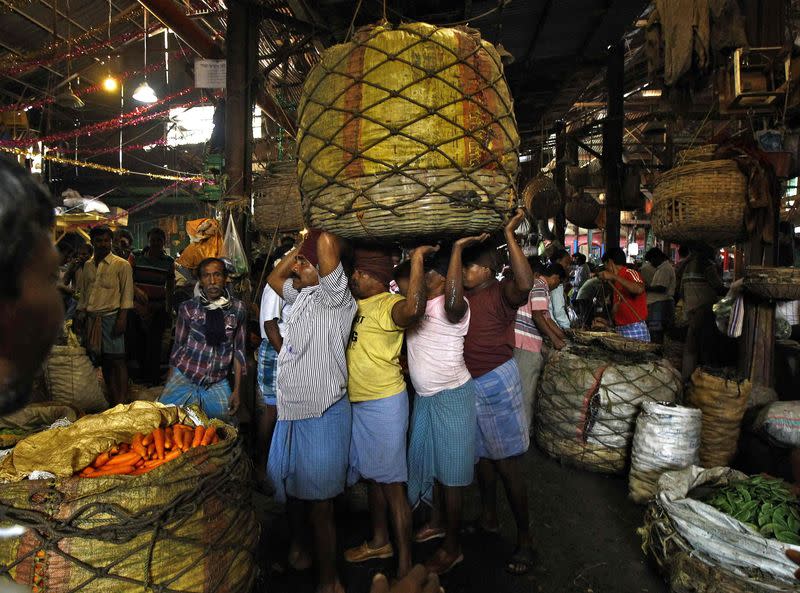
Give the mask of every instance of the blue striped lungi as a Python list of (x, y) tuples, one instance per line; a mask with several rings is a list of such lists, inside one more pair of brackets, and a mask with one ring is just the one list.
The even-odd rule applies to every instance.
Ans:
[(471, 484), (474, 474), (476, 424), (475, 383), (471, 380), (459, 387), (439, 392), (431, 396), (416, 396), (411, 423), (411, 434), (408, 455), (408, 496), (413, 508), (421, 501), (431, 506), (434, 480), (446, 486), (459, 487)]
[(171, 375), (158, 401), (163, 404), (181, 406), (192, 404), (197, 404), (209, 418), (215, 418), (223, 420), (229, 420), (229, 403), (231, 391), (227, 378), (209, 386), (198, 385), (185, 376), (177, 369), (173, 367)]
[(388, 397), (375, 400), (352, 402), (352, 434), (350, 446), (348, 485), (354, 484), (360, 479), (373, 480), (381, 484), (400, 483), (406, 482), (408, 478), (406, 451), (409, 410), (409, 400), (406, 390), (401, 393)]
[(267, 479), (275, 490), (275, 497), (278, 502), (285, 502), (288, 496), (303, 500), (330, 500), (344, 491), (347, 473), (351, 432), (351, 407), (346, 395), (323, 413), (322, 417), (299, 420), (278, 420), (273, 434), (267, 467)]
[(523, 454), (528, 450), (530, 442), (529, 432), (526, 422), (520, 376), (516, 362), (513, 358), (492, 371), (475, 379), (477, 420), (476, 457), (497, 460), (504, 459)]
[(268, 339), (263, 339), (258, 350), (257, 363), (257, 376), (259, 388), (264, 405), (276, 406), (276, 398), (277, 390), (276, 386), (277, 376), (277, 363), (278, 355), (277, 351), (273, 348)]
[(644, 342), (650, 342), (650, 334), (646, 323), (642, 321), (631, 324), (616, 327), (616, 332), (622, 336), (628, 339)]

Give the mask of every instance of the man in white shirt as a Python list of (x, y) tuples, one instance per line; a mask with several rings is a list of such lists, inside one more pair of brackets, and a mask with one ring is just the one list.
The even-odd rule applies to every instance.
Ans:
[[(550, 314), (552, 318), (561, 329), (569, 329), (571, 325), (566, 308), (566, 296), (570, 287), (566, 284), (566, 280), (550, 292)], [(569, 278), (572, 263), (572, 259), (567, 251), (563, 249), (557, 249), (550, 257), (550, 263), (561, 265), (566, 273), (566, 277)]]

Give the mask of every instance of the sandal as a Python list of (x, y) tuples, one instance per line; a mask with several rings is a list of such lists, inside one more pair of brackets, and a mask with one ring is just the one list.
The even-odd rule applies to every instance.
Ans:
[(425, 563), (425, 567), (431, 572), (438, 575), (444, 575), (463, 562), (464, 558), (463, 553), (461, 553), (450, 562), (446, 564), (437, 562), (437, 558), (441, 557), (442, 549), (439, 549), (429, 561)]
[(393, 557), (394, 554), (391, 542), (379, 548), (371, 548), (368, 542), (364, 542), (360, 545), (346, 550), (344, 554), (344, 559), (350, 563), (359, 563), (375, 559), (385, 559)]
[(529, 548), (518, 548), (507, 561), (505, 569), (509, 573), (516, 576), (524, 575), (530, 571), (533, 565), (533, 550)]
[(429, 525), (425, 525), (415, 533), (413, 538), (415, 543), (422, 543), (437, 539), (445, 538), (446, 534), (446, 530), (443, 528), (437, 528)]

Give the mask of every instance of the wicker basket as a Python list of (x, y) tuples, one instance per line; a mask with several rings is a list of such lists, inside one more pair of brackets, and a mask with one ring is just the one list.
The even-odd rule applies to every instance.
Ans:
[(529, 213), (534, 219), (539, 220), (554, 218), (559, 214), (564, 205), (564, 201), (552, 178), (546, 175), (539, 174), (528, 182), (525, 186), (522, 193), (522, 200)]
[(610, 351), (625, 353), (653, 353), (659, 351), (660, 346), (657, 344), (632, 340), (624, 337), (614, 332), (606, 332), (583, 330), (570, 330), (570, 334), (573, 340), (580, 344), (600, 346)]
[(601, 164), (599, 160), (595, 160), (584, 166), (568, 166), (566, 170), (566, 175), (568, 183), (574, 188), (601, 187), (605, 187), (604, 178)]
[(263, 232), (277, 232), (301, 230), (304, 226), (301, 208), (301, 201), (295, 161), (286, 161), (271, 163), (266, 174), (253, 181), (254, 220), (256, 229)]
[(671, 520), (657, 502), (649, 504), (645, 516), (644, 526), (639, 531), (643, 541), (642, 549), (653, 558), (669, 585), (671, 593), (782, 593), (797, 592), (798, 588), (763, 575), (755, 575), (751, 578), (740, 576), (713, 563), (696, 552), (693, 548), (676, 530)]
[(717, 246), (731, 245), (745, 237), (744, 218), (746, 203), (746, 179), (733, 160), (717, 160), (704, 163), (692, 164), (674, 168), (661, 177), (654, 191), (651, 219), (654, 232), (660, 239), (677, 243), (702, 241)]
[(677, 153), (675, 162), (678, 166), (692, 164), (708, 162), (713, 160), (714, 155), (718, 148), (718, 144), (708, 144), (682, 150)]
[(592, 229), (599, 228), (598, 219), (602, 211), (602, 207), (589, 193), (585, 193), (578, 197), (574, 197), (568, 200), (565, 205), (565, 214), (568, 221), (582, 228)]
[(744, 278), (744, 286), (747, 291), (763, 298), (773, 300), (800, 300), (800, 269), (788, 267), (773, 267), (747, 266)]

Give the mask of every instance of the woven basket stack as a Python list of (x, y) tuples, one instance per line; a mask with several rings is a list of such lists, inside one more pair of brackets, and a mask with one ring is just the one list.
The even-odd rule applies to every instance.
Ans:
[(309, 224), (351, 239), (378, 240), (464, 235), (497, 230), (514, 203), (519, 141), (511, 97), (497, 50), (469, 28), (442, 28), (423, 23), (383, 24), (358, 29), (349, 42), (329, 48), (307, 77), (298, 109), (298, 174), (305, 218)]
[(747, 291), (760, 297), (771, 300), (800, 300), (800, 269), (788, 267), (773, 267), (747, 266), (744, 278), (744, 286)]
[(304, 226), (299, 188), (295, 161), (284, 161), (270, 164), (267, 173), (254, 180), (252, 193), (253, 197), (254, 218), (256, 229), (263, 232), (300, 231)]

